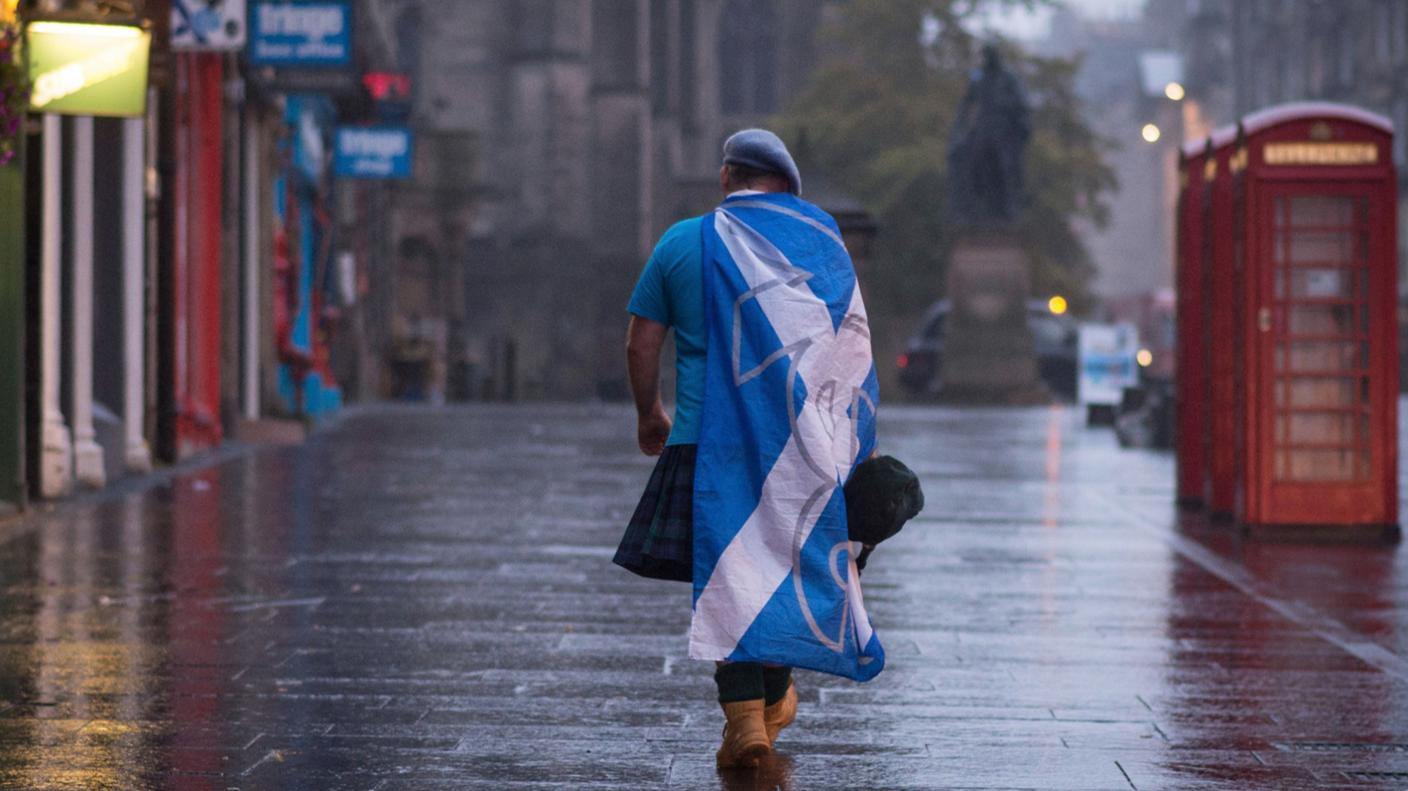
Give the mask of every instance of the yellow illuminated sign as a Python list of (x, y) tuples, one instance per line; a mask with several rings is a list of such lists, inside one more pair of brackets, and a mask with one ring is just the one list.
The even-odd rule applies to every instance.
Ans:
[(30, 24), (28, 29), (30, 33), (108, 38), (125, 38), (132, 39), (141, 37), (143, 33), (141, 29), (127, 26), (56, 22), (35, 22)]
[(38, 112), (110, 116), (140, 116), (145, 110), (150, 33), (133, 26), (43, 22), (36, 21), (27, 27), (29, 73), (32, 83), (30, 108)]
[(1379, 147), (1373, 143), (1345, 142), (1276, 142), (1265, 144), (1263, 151), (1263, 158), (1267, 165), (1283, 166), (1302, 165), (1331, 166), (1355, 166), (1377, 164), (1379, 157)]

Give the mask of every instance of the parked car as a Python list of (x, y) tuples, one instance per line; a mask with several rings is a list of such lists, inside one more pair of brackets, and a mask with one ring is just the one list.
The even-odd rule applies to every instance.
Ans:
[(1167, 449), (1172, 449), (1175, 432), (1173, 382), (1167, 378), (1150, 377), (1143, 379), (1139, 387), (1126, 388), (1114, 424), (1116, 437), (1122, 447), (1133, 447)]
[[(1052, 392), (1065, 399), (1073, 400), (1076, 395), (1078, 348), (1078, 322), (1067, 314), (1055, 315), (1045, 302), (1032, 300), (1027, 305), (1027, 322), (1034, 339), (1040, 375)], [(942, 362), (945, 330), (950, 307), (949, 300), (942, 300), (931, 306), (915, 333), (910, 337), (904, 353), (897, 360), (900, 384), (913, 394), (926, 395), (937, 392), (942, 384)]]

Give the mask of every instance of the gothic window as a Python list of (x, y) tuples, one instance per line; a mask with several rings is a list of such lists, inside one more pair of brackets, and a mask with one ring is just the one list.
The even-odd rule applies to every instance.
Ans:
[(1394, 20), (1392, 24), (1393, 36), (1393, 47), (1394, 57), (1401, 63), (1408, 53), (1408, 7), (1401, 3), (1393, 3)]
[(1392, 6), (1387, 2), (1380, 0), (1375, 7), (1375, 59), (1380, 67), (1388, 66), (1392, 58)]
[(1352, 22), (1349, 18), (1343, 18), (1341, 22), (1341, 27), (1339, 32), (1338, 63), (1338, 80), (1342, 88), (1348, 88), (1352, 86), (1355, 78), (1356, 44)]
[(593, 76), (599, 87), (635, 89), (640, 81), (638, 52), (640, 14), (638, 4), (633, 0), (595, 0), (592, 4)]
[(519, 54), (529, 56), (541, 56), (549, 53), (552, 45), (552, 31), (555, 20), (553, 0), (517, 0), (509, 5), (510, 13), (510, 22), (513, 27)]
[(695, 120), (697, 76), (696, 65), (696, 12), (694, 0), (679, 0), (679, 52), (678, 85), (680, 108), (680, 122), (686, 130), (693, 129)]
[(1311, 65), (1309, 84), (1311, 96), (1318, 98), (1322, 96), (1325, 88), (1325, 42), (1319, 38), (1310, 43), (1309, 52)]
[(719, 31), (719, 65), (721, 108), (726, 114), (761, 114), (777, 111), (778, 47), (779, 30), (778, 15), (774, 0), (730, 0), (724, 8)]
[(1289, 58), (1283, 59), (1287, 64), (1284, 70), (1287, 100), (1299, 100), (1304, 98), (1306, 94), (1305, 83), (1305, 73), (1306, 67), (1303, 61), (1291, 56)]
[(399, 15), (395, 24), (395, 32), (398, 67), (402, 73), (411, 77), (414, 85), (418, 85), (421, 46), (422, 42), (422, 16), (420, 7), (415, 5), (408, 8)]
[(650, 79), (652, 110), (655, 115), (665, 115), (669, 109), (670, 66), (671, 42), (670, 35), (669, 0), (652, 0), (650, 6)]

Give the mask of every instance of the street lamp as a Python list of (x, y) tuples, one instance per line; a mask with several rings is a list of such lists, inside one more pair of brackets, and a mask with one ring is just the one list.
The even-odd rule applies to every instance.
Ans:
[(1167, 84), (1164, 92), (1167, 98), (1176, 102), (1181, 101), (1185, 96), (1185, 90), (1182, 85), (1177, 82), (1171, 82)]
[(1068, 302), (1063, 296), (1052, 296), (1048, 304), (1049, 310), (1054, 315), (1062, 315), (1066, 313), (1068, 309)]
[(1154, 123), (1145, 124), (1141, 131), (1141, 135), (1146, 142), (1153, 143), (1157, 142), (1161, 136), (1161, 131)]

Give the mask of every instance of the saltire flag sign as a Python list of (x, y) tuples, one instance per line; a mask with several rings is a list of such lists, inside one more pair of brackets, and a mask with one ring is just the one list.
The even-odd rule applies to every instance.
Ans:
[(834, 220), (819, 208), (786, 193), (733, 196), (703, 222), (704, 282), (708, 346), (706, 380), (694, 493), (694, 609), (689, 654), (697, 659), (765, 662), (810, 669), (864, 681), (881, 672), (885, 657), (865, 610), (847, 531), (843, 487), (856, 465), (874, 450), (878, 390), (866, 315), (854, 271)]
[(171, 4), (171, 46), (173, 50), (226, 51), (243, 49), (247, 41), (245, 23), (247, 14), (245, 0), (173, 0)]

